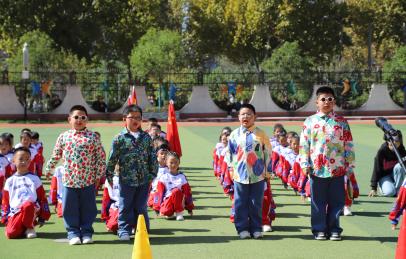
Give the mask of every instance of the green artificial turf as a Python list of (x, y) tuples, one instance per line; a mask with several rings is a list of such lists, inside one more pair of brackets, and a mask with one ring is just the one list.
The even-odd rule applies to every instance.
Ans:
[[(222, 127), (180, 127), (180, 131), (183, 153), (181, 165), (191, 184), (196, 208), (193, 217), (186, 216), (183, 222), (157, 218), (150, 212), (151, 224), (150, 242), (154, 258), (363, 258), (393, 258), (396, 246), (398, 230), (392, 232), (387, 216), (395, 198), (368, 198), (370, 176), (372, 171), (373, 158), (382, 141), (382, 131), (373, 125), (351, 125), (356, 149), (356, 175), (362, 196), (353, 204), (353, 217), (341, 217), (341, 224), (344, 229), (342, 242), (314, 241), (310, 233), (309, 202), (304, 203), (290, 190), (284, 190), (278, 178), (271, 182), (277, 207), (276, 212), (277, 217), (273, 224), (274, 232), (266, 233), (264, 240), (239, 240), (233, 225), (229, 220), (231, 202), (223, 195), (222, 190), (213, 175), (211, 165), (212, 161), (211, 153)], [(94, 224), (95, 232), (94, 236), (95, 244), (70, 247), (66, 242), (66, 235), (62, 219), (52, 215), (51, 219), (44, 227), (37, 229), (38, 239), (30, 239), (8, 240), (0, 233), (0, 258), (68, 258), (72, 259), (87, 258), (130, 258), (133, 247), (133, 241), (126, 243), (120, 242), (117, 237), (105, 231), (104, 223), (99, 220)], [(44, 143), (44, 156), (48, 159), (57, 136), (65, 128), (43, 127), (39, 128), (31, 127), (39, 132)], [(110, 140), (121, 128), (111, 126), (95, 128), (101, 133), (106, 152), (110, 149)], [(0, 132), (8, 131), (18, 136), (20, 128), (0, 128)], [(299, 130), (301, 126), (286, 126), (288, 130)], [(396, 125), (397, 129), (406, 130), (406, 125)], [(264, 127), (270, 134), (272, 126)], [(44, 181), (45, 187), (49, 189), (49, 182)], [(0, 226), (0, 232), (4, 232), (4, 227)], [(99, 208), (101, 198), (98, 195)]]

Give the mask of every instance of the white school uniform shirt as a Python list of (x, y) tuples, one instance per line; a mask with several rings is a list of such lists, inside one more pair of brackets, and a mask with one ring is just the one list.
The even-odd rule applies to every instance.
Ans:
[(107, 188), (110, 199), (112, 202), (110, 208), (119, 208), (120, 187), (119, 180), (119, 176), (115, 175), (114, 174), (112, 182), (113, 181), (112, 187), (106, 179), (105, 186), (105, 188)]
[(169, 171), (168, 167), (159, 167), (157, 175), (154, 179), (151, 184), (151, 192), (156, 192), (157, 190), (158, 181), (160, 177), (164, 174), (169, 173)]
[(173, 175), (170, 173), (166, 173), (159, 178), (159, 182), (161, 182), (164, 184), (165, 188), (165, 192), (164, 199), (168, 198), (171, 194), (173, 189), (178, 188), (176, 189), (182, 190), (182, 187), (183, 185), (188, 183), (186, 178), (184, 174), (180, 173), (176, 174), (178, 175)]
[(43, 143), (41, 142), (36, 143), (38, 144), (31, 144), (31, 145), (36, 151), (37, 154), (39, 150), (42, 146), (43, 148)]
[(53, 175), (57, 180), (57, 197), (58, 201), (62, 202), (63, 184), (62, 179), (63, 175), (65, 172), (64, 166), (63, 165), (59, 165), (61, 166), (56, 167), (54, 171), (54, 175)]
[(286, 149), (286, 151), (284, 153), (285, 160), (288, 161), (291, 167), (292, 169), (295, 162), (298, 155), (299, 154), (296, 154), (293, 150), (289, 148), (290, 149)]
[(13, 162), (14, 152), (11, 151), (9, 152), (5, 155), (10, 163), (13, 164)]
[(36, 203), (37, 199), (37, 194), (36, 190), (42, 185), (41, 181), (39, 177), (33, 174), (29, 173), (25, 175), (19, 175), (16, 173), (7, 179), (5, 185), (4, 190), (9, 192), (9, 197), (10, 213), (8, 214), (9, 218), (20, 211), (20, 207), (24, 202), (29, 201)]
[[(4, 176), (5, 178), (6, 171), (6, 167), (10, 165), (10, 163), (6, 156), (0, 154), (0, 176)], [(0, 188), (1, 190), (1, 186)]]
[(226, 146), (225, 144), (224, 146), (224, 144), (220, 142), (221, 143), (217, 143), (215, 149), (216, 147), (216, 154), (219, 158), (220, 157), (223, 151)]

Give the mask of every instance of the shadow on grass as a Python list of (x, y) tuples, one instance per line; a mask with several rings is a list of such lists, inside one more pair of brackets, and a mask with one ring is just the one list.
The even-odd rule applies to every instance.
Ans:
[(237, 235), (233, 236), (181, 236), (159, 237), (150, 237), (150, 243), (153, 245), (157, 245), (178, 244), (197, 244), (210, 243), (208, 244), (217, 243), (227, 243), (234, 240), (239, 240), (239, 237)]
[[(191, 182), (207, 182), (211, 180), (203, 179), (191, 179)], [(191, 177), (186, 177), (189, 178)]]
[(347, 236), (343, 235), (343, 240), (347, 240), (362, 241), (378, 241), (382, 243), (390, 242), (395, 243), (397, 243), (398, 239), (398, 237), (397, 236), (385, 237), (365, 237), (351, 236)]
[(197, 200), (202, 199), (227, 199), (227, 197), (223, 196), (195, 196), (197, 197), (192, 197)]
[(308, 226), (272, 226), (273, 231), (276, 232), (301, 232), (301, 230), (307, 230), (312, 228)]
[(276, 217), (279, 218), (296, 218), (307, 217), (307, 218), (311, 216), (309, 214), (299, 213), (278, 213), (276, 210)]
[(197, 210), (212, 209), (231, 209), (231, 204), (228, 206), (217, 206), (213, 205), (205, 206), (195, 206), (196, 211)]
[(151, 229), (150, 234), (153, 235), (172, 235), (179, 232), (196, 233), (210, 232), (210, 230), (208, 229), (180, 229), (170, 228), (168, 229)]
[(213, 168), (209, 167), (182, 167), (179, 169), (184, 170), (213, 170)]
[(354, 212), (352, 213), (356, 216), (369, 217), (385, 217), (389, 215), (389, 212), (385, 211), (387, 212), (380, 212), (364, 211), (357, 211), (359, 212)]
[(190, 217), (187, 217), (187, 220), (210, 220), (218, 218), (224, 218), (228, 219), (230, 217), (227, 215), (194, 215)]
[(65, 232), (37, 232), (38, 238), (49, 239), (54, 239), (52, 240), (58, 239), (62, 239), (67, 238), (67, 233)]
[[(219, 194), (219, 192), (215, 191), (214, 192), (202, 191), (193, 191), (193, 195), (206, 194)], [(224, 197), (226, 197), (225, 195)]]

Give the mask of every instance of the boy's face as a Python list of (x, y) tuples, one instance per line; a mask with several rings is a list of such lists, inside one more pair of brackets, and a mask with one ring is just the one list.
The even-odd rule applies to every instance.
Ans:
[(281, 145), (283, 146), (287, 146), (288, 142), (287, 141), (287, 137), (285, 136), (279, 136), (278, 140)]
[(179, 160), (175, 157), (171, 156), (166, 159), (167, 166), (170, 172), (170, 173), (175, 174), (178, 172), (179, 164)]
[(333, 110), (335, 103), (335, 99), (332, 94), (328, 93), (322, 93), (317, 97), (316, 104), (316, 105), (319, 111), (325, 114), (327, 114)]
[(149, 131), (149, 133), (151, 137), (158, 136), (159, 136), (160, 132), (161, 132), (159, 128), (155, 126), (152, 126)]
[(255, 120), (255, 116), (256, 117), (254, 113), (251, 109), (247, 108), (241, 108), (239, 112), (239, 120), (242, 126), (246, 128), (248, 128), (254, 125)]
[(134, 132), (138, 131), (141, 126), (142, 118), (141, 113), (139, 112), (129, 112), (129, 114), (122, 119), (125, 121), (126, 127), (129, 131)]
[(40, 141), (37, 139), (31, 139), (31, 144), (35, 144), (34, 145), (38, 143)]
[(27, 173), (30, 162), (30, 155), (28, 152), (22, 151), (18, 151), (18, 152), (14, 154), (13, 161), (16, 167), (18, 173)]
[(84, 111), (76, 110), (72, 112), (68, 118), (68, 121), (71, 126), (72, 129), (78, 130), (82, 130), (86, 128), (88, 118), (85, 112)]
[(276, 128), (274, 132), (274, 136), (278, 136), (283, 130), (280, 128)]
[(23, 135), (22, 137), (21, 135), (20, 142), (24, 148), (25, 147), (28, 148), (30, 146), (31, 142), (31, 138), (25, 135)]
[(166, 164), (166, 162), (167, 150), (161, 149), (157, 152), (157, 159), (160, 166), (165, 166)]
[[(391, 151), (395, 150), (394, 149), (394, 148), (391, 142), (388, 141), (387, 144), (388, 142), (388, 146)], [(400, 148), (399, 147), (401, 144), (401, 142), (399, 141), (394, 141), (393, 143), (395, 144), (396, 148)]]

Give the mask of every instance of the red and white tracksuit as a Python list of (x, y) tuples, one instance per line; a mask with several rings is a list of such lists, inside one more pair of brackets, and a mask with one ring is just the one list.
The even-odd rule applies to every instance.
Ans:
[(37, 222), (43, 222), (49, 219), (50, 215), (48, 204), (43, 186), (39, 177), (31, 173), (20, 175), (17, 173), (6, 180), (6, 181), (3, 193), (2, 216), (1, 222), (7, 224), (5, 232), (8, 238), (15, 238), (22, 237), (28, 228), (34, 228)]
[(62, 204), (62, 192), (63, 188), (62, 177), (65, 171), (64, 167), (62, 165), (57, 167), (56, 166), (51, 182), (49, 197), (49, 203), (53, 204), (56, 208), (57, 216), (59, 217), (63, 217)]
[(119, 205), (120, 189), (119, 181), (119, 177), (115, 175), (113, 178), (112, 186), (106, 179), (104, 186), (102, 201), (101, 215), (101, 219), (105, 222), (108, 230), (113, 232), (117, 232), (118, 226)]
[(154, 202), (153, 209), (156, 211), (160, 211), (160, 214), (166, 216), (171, 216), (176, 213), (182, 213), (185, 209), (191, 212), (194, 208), (193, 200), (190, 186), (184, 174), (180, 172), (176, 175), (169, 173), (163, 175), (158, 179), (156, 200)]
[(155, 177), (150, 186), (150, 188), (148, 200), (147, 205), (151, 208), (153, 208), (154, 202), (154, 201), (156, 198), (157, 191), (158, 179), (164, 174), (169, 173), (168, 167), (164, 166), (166, 167), (160, 167), (158, 170), (157, 176)]

